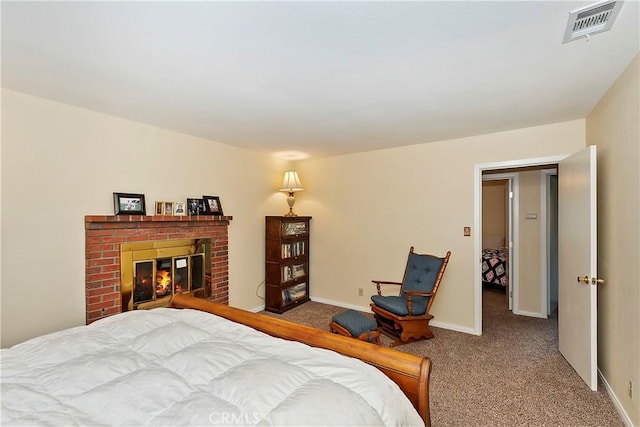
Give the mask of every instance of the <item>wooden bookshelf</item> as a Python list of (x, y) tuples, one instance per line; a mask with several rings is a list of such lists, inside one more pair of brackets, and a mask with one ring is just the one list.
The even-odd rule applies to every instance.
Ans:
[(298, 217), (266, 216), (265, 255), (265, 310), (278, 313), (282, 313), (300, 304), (309, 301), (309, 238), (311, 217)]

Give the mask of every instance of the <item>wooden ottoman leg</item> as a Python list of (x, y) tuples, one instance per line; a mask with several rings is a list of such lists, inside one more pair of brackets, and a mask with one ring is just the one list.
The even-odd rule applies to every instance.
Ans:
[(329, 328), (332, 333), (336, 333), (344, 336), (351, 337), (352, 337), (351, 333), (345, 328), (337, 323), (333, 321), (329, 323)]
[(380, 339), (380, 329), (376, 329), (368, 333), (364, 333), (357, 337), (360, 340), (369, 342), (373, 342), (378, 345), (382, 346)]

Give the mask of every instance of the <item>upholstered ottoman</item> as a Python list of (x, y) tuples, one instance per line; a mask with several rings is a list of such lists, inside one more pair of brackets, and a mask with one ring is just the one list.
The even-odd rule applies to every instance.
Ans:
[(346, 336), (356, 338), (360, 340), (372, 342), (380, 345), (380, 332), (376, 322), (373, 318), (354, 310), (349, 309), (333, 316), (329, 326), (331, 332), (340, 334)]

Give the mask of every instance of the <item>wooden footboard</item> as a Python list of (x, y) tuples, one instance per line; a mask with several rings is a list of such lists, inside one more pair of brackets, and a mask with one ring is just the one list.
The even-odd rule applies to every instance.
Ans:
[(430, 427), (429, 392), (429, 379), (431, 368), (431, 360), (381, 346), (290, 322), (275, 317), (262, 315), (186, 295), (176, 295), (172, 301), (172, 307), (194, 309), (211, 313), (238, 323), (243, 324), (276, 337), (301, 342), (312, 346), (329, 349), (350, 357), (357, 358), (378, 368), (396, 383), (410, 400), (424, 421), (426, 426)]

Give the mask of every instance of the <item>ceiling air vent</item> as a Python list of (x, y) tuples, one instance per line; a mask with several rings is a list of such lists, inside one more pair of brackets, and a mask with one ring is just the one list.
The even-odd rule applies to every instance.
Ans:
[(601, 32), (608, 31), (611, 27), (622, 5), (623, 1), (619, 0), (617, 1), (605, 1), (570, 12), (569, 18), (563, 40), (563, 44), (568, 42), (593, 35)]

